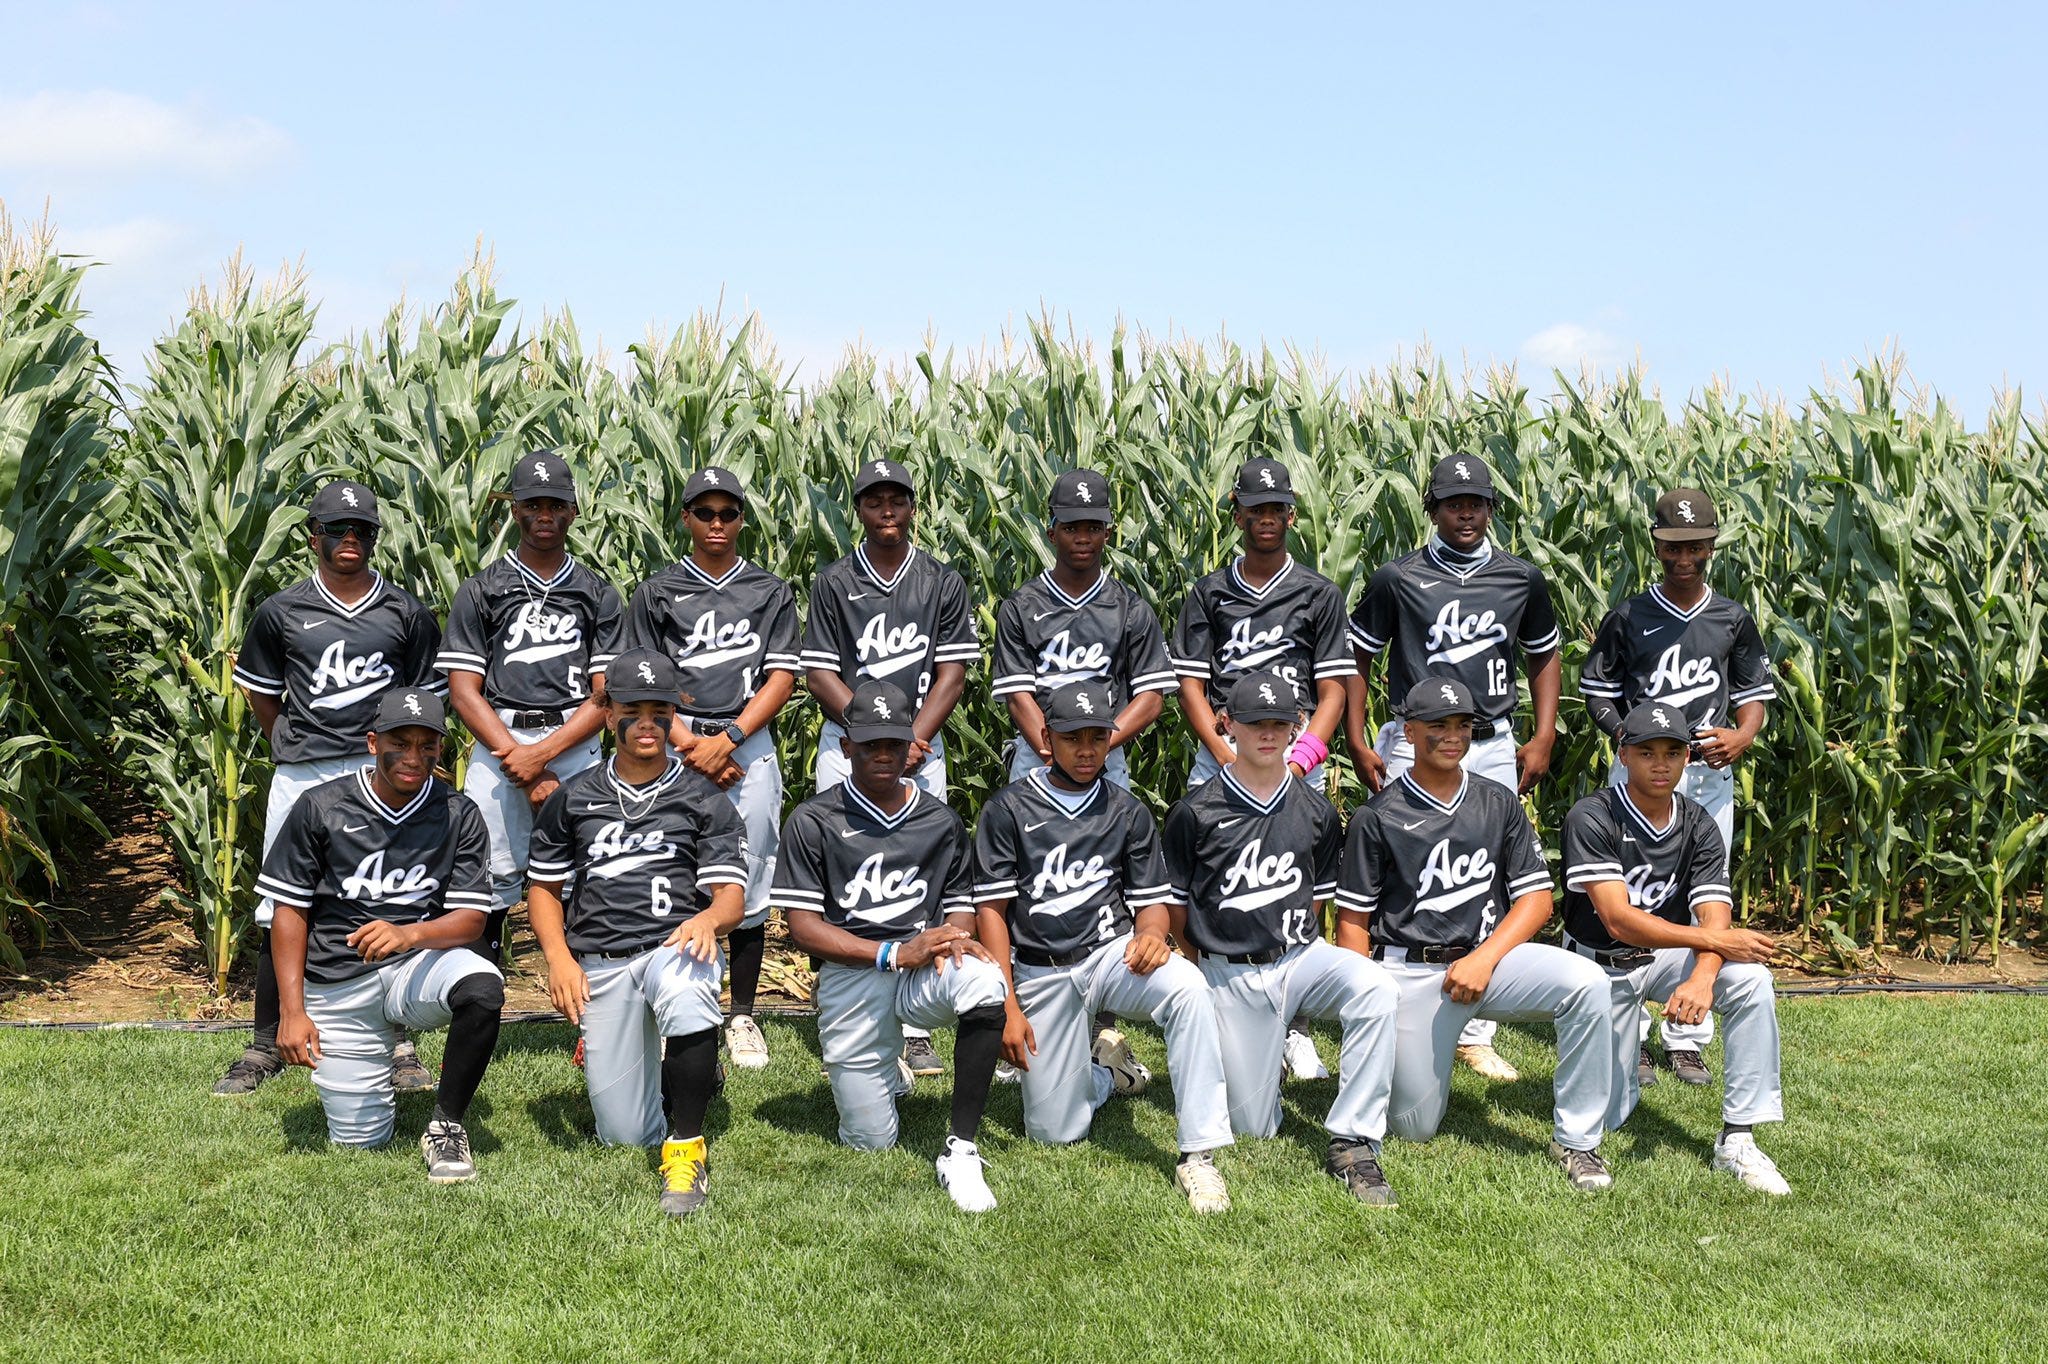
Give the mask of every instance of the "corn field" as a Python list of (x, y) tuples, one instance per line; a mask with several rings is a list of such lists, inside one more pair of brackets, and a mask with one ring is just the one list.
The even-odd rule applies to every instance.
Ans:
[[(2048, 679), (2043, 666), (2048, 438), (2012, 395), (1973, 433), (1943, 402), (1905, 396), (1896, 359), (1868, 362), (1848, 389), (1787, 408), (1714, 392), (1672, 411), (1632, 376), (1576, 383), (1538, 404), (1511, 370), (1460, 379), (1429, 359), (1339, 384), (1298, 356), (1159, 344), (1118, 331), (1101, 350), (1035, 325), (1015, 348), (971, 361), (929, 352), (900, 374), (854, 353), (819, 383), (794, 385), (758, 325), (707, 318), (630, 348), (621, 364), (589, 352), (566, 314), (521, 334), (480, 258), (439, 306), (314, 354), (304, 285), (289, 274), (260, 289), (238, 265), (159, 341), (122, 402), (73, 316), (31, 290), (69, 300), (78, 271), (44, 252), (9, 255), (0, 373), (7, 536), (71, 549), (9, 592), (0, 645), (0, 706), (25, 744), (0, 750), (9, 821), (0, 834), (0, 898), (18, 923), (58, 872), (50, 852), (83, 818), (72, 764), (87, 757), (120, 771), (162, 809), (187, 878), (185, 903), (223, 981), (248, 917), (268, 759), (228, 671), (250, 613), (265, 595), (311, 571), (298, 527), (310, 487), (345, 470), (388, 500), (378, 568), (444, 612), (458, 582), (507, 547), (510, 519), (491, 499), (518, 452), (552, 445), (577, 469), (584, 500), (573, 548), (624, 591), (682, 551), (680, 492), (689, 471), (711, 461), (739, 469), (751, 487), (748, 555), (805, 592), (815, 569), (851, 548), (850, 469), (880, 455), (907, 462), (920, 479), (918, 540), (968, 577), (986, 644), (1000, 598), (1048, 562), (1040, 506), (1056, 473), (1083, 464), (1107, 473), (1121, 498), (1111, 566), (1172, 619), (1190, 582), (1234, 551), (1222, 497), (1239, 462), (1260, 453), (1288, 462), (1300, 493), (1296, 552), (1357, 597), (1373, 567), (1426, 537), (1418, 480), (1445, 453), (1482, 454), (1505, 492), (1496, 537), (1547, 572), (1565, 630), (1566, 697), (1560, 745), (1535, 811), (1546, 830), (1607, 772), (1608, 749), (1574, 700), (1577, 670), (1603, 611), (1655, 578), (1646, 509), (1657, 491), (1682, 481), (1707, 489), (1724, 509), (1713, 585), (1755, 613), (1777, 665), (1779, 694), (1763, 737), (1740, 771), (1736, 869), (1742, 912), (1800, 927), (1835, 948), (1954, 936), (1965, 953), (2041, 934), (2048, 777)], [(969, 817), (1002, 779), (1007, 713), (985, 693), (985, 670), (947, 729), (956, 803)], [(1177, 795), (1194, 748), (1172, 707), (1131, 754), (1135, 787), (1159, 809)], [(112, 682), (85, 730), (53, 719), (68, 698), (20, 681), (23, 657), (61, 657)], [(806, 793), (819, 717), (799, 696), (778, 729), (792, 800)], [(34, 357), (55, 351), (76, 368), (66, 386)], [(1361, 794), (1340, 771), (1339, 799)]]

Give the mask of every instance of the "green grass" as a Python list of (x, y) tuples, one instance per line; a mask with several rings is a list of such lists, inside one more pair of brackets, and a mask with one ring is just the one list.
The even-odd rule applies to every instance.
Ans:
[[(712, 1114), (715, 1204), (682, 1226), (659, 1217), (650, 1156), (596, 1147), (566, 1026), (509, 1027), (471, 1120), (482, 1177), (471, 1186), (429, 1187), (414, 1142), (429, 1110), (423, 1095), (402, 1104), (399, 1141), (382, 1153), (333, 1153), (303, 1071), (237, 1103), (204, 1094), (240, 1042), (230, 1035), (0, 1033), (0, 1358), (587, 1359), (1377, 1359), (1381, 1358), (1682, 1360), (2039, 1357), (2048, 1337), (2047, 1102), (2040, 1002), (2016, 997), (1784, 1002), (1789, 1122), (1762, 1133), (1796, 1197), (1770, 1202), (1707, 1168), (1718, 1096), (1664, 1081), (1607, 1150), (1618, 1184), (1608, 1196), (1574, 1196), (1547, 1163), (1549, 1039), (1505, 1028), (1501, 1045), (1526, 1078), (1493, 1091), (1462, 1071), (1444, 1134), (1426, 1147), (1391, 1146), (1387, 1166), (1404, 1204), (1392, 1213), (1355, 1207), (1318, 1169), (1331, 1082), (1289, 1085), (1283, 1134), (1221, 1155), (1237, 1207), (1223, 1218), (1195, 1219), (1171, 1187), (1172, 1118), (1164, 1088), (1105, 1109), (1090, 1143), (1052, 1150), (1022, 1140), (1016, 1089), (998, 1086), (984, 1143), (1000, 1210), (976, 1220), (954, 1213), (928, 1163), (944, 1130), (945, 1082), (924, 1081), (905, 1105), (905, 1146), (883, 1155), (840, 1150), (808, 1025), (769, 1023), (772, 1069), (735, 1076)], [(1140, 1055), (1162, 1064), (1157, 1035), (1138, 1034)]]

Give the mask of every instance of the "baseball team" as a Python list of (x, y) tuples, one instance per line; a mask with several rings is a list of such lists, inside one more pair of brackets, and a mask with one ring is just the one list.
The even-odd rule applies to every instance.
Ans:
[[(1773, 684), (1758, 628), (1744, 608), (1707, 585), (1719, 521), (1705, 494), (1681, 487), (1656, 500), (1651, 527), (1662, 577), (1602, 621), (1578, 682), (1590, 715), (1617, 747), (1609, 786), (1573, 805), (1562, 829), (1561, 945), (1536, 941), (1557, 912), (1549, 863), (1521, 800), (1550, 767), (1562, 681), (1560, 631), (1543, 573), (1488, 539), (1497, 490), (1479, 457), (1443, 458), (1426, 483), (1427, 544), (1378, 568), (1348, 614), (1339, 587), (1288, 554), (1295, 493), (1283, 463), (1248, 460), (1229, 494), (1241, 552), (1193, 584), (1168, 634), (1151, 605), (1105, 570), (1113, 489), (1095, 470), (1060, 474), (1045, 503), (1052, 563), (996, 611), (992, 688), (1013, 719), (1009, 778), (969, 827), (947, 801), (945, 726), (983, 653), (966, 581), (913, 542), (918, 499), (911, 471), (888, 458), (861, 465), (851, 488), (862, 541), (815, 577), (804, 615), (789, 584), (739, 555), (748, 494), (731, 469), (700, 468), (683, 490), (689, 554), (622, 595), (567, 551), (579, 503), (568, 463), (542, 450), (520, 457), (505, 491), (518, 545), (459, 587), (443, 630), (432, 611), (370, 568), (383, 514), (370, 488), (344, 478), (321, 487), (307, 509), (315, 571), (259, 608), (234, 670), (276, 759), (264, 830), (255, 1037), (213, 1091), (245, 1095), (289, 1065), (309, 1066), (335, 1144), (378, 1147), (394, 1135), (398, 1091), (435, 1092), (421, 1147), (433, 1182), (476, 1177), (464, 1119), (499, 1038), (506, 914), (523, 899), (555, 1007), (575, 1026), (598, 1140), (660, 1149), (662, 1211), (687, 1217), (711, 1199), (704, 1117), (726, 1074), (770, 1060), (754, 1011), (771, 908), (815, 966), (818, 1041), (843, 1143), (867, 1150), (896, 1144), (898, 1101), (921, 1076), (944, 1073), (929, 1031), (953, 1028), (951, 1114), (936, 1179), (963, 1211), (996, 1207), (976, 1140), (993, 1082), (1017, 1081), (1029, 1139), (1079, 1142), (1100, 1106), (1151, 1083), (1119, 1025), (1145, 1019), (1163, 1033), (1179, 1131), (1175, 1186), (1197, 1213), (1230, 1207), (1219, 1150), (1279, 1129), (1283, 1080), (1329, 1076), (1305, 1020), (1331, 1022), (1341, 1038), (1325, 1168), (1361, 1204), (1394, 1206), (1382, 1141), (1435, 1135), (1458, 1061), (1494, 1081), (1517, 1078), (1492, 1041), (1501, 1020), (1552, 1023), (1558, 1051), (1549, 1157), (1579, 1191), (1612, 1184), (1599, 1148), (1657, 1077), (1645, 1001), (1663, 1004), (1662, 1047), (1675, 1079), (1711, 1083), (1702, 1053), (1719, 1015), (1725, 1058), (1723, 1118), (1711, 1165), (1763, 1194), (1790, 1192), (1752, 1128), (1782, 1118), (1770, 937), (1733, 926), (1729, 867), (1735, 768), (1760, 732)], [(1198, 743), (1185, 794), (1160, 821), (1130, 790), (1125, 745), (1159, 718), (1173, 692)], [(824, 717), (810, 796), (786, 820), (773, 725), (801, 677)], [(1338, 730), (1372, 797), (1344, 818), (1321, 791)], [(450, 706), (476, 741), (459, 793), (439, 776)], [(1368, 680), (1382, 655), (1390, 721), (1368, 732)], [(420, 1064), (410, 1033), (448, 1029), (439, 1077)], [(1518, 665), (1528, 668), (1533, 725), (1517, 745)]]

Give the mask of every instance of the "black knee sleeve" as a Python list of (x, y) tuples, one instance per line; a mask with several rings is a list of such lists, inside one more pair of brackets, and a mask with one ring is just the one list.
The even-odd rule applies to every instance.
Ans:
[(1005, 1008), (1001, 1003), (976, 1007), (961, 1014), (958, 1021), (958, 1028), (963, 1031), (973, 1028), (993, 1027), (1000, 1030), (1005, 1020)]
[(492, 973), (480, 972), (462, 978), (453, 988), (447, 998), (451, 1013), (467, 1007), (480, 1007), (492, 1013), (502, 1012), (505, 996), (502, 978)]

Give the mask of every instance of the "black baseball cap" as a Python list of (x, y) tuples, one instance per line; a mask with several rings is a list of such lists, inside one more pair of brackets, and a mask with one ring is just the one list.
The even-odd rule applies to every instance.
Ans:
[(605, 691), (610, 700), (622, 703), (649, 701), (665, 702), (674, 705), (680, 702), (680, 676), (674, 663), (665, 653), (649, 648), (632, 648), (620, 652), (607, 663), (605, 671)]
[(381, 519), (375, 494), (362, 483), (347, 479), (337, 479), (323, 486), (312, 499), (308, 509), (309, 519), (319, 523), (353, 521), (381, 527)]
[(730, 470), (719, 466), (708, 466), (693, 473), (687, 481), (683, 491), (683, 505), (687, 507), (700, 497), (713, 492), (724, 493), (736, 499), (744, 506), (746, 497), (742, 480)]
[(1091, 728), (1114, 729), (1117, 710), (1113, 696), (1108, 687), (1100, 682), (1084, 681), (1061, 686), (1048, 697), (1044, 713), (1048, 727), (1055, 732), (1068, 733)]
[(915, 486), (908, 468), (899, 462), (885, 458), (876, 458), (868, 461), (861, 465), (855, 476), (852, 492), (856, 499), (871, 488), (884, 485), (898, 485), (915, 497)]
[(1692, 739), (1682, 707), (1652, 701), (1637, 704), (1624, 719), (1617, 740), (1618, 745), (1640, 744), (1656, 739), (1669, 739), (1689, 747)]
[(446, 708), (437, 694), (422, 688), (408, 687), (388, 690), (381, 697), (371, 733), (383, 734), (407, 727), (422, 727), (446, 734)]
[(1238, 506), (1245, 507), (1275, 504), (1293, 505), (1296, 501), (1289, 472), (1285, 465), (1271, 458), (1257, 457), (1245, 462), (1240, 469), (1233, 487), (1233, 499)]
[(1478, 713), (1470, 690), (1461, 682), (1450, 677), (1430, 677), (1418, 681), (1407, 693), (1397, 711), (1403, 720), (1428, 721), (1461, 715), (1471, 717)]
[(578, 502), (573, 476), (566, 461), (552, 450), (539, 450), (521, 457), (513, 466), (508, 492), (513, 502), (534, 498), (552, 498), (572, 504)]
[(1224, 709), (1230, 720), (1245, 723), (1272, 720), (1294, 721), (1299, 718), (1300, 706), (1293, 685), (1273, 671), (1257, 670), (1243, 675), (1234, 682), (1228, 695)]
[(1654, 505), (1652, 533), (1653, 539), (1666, 542), (1685, 542), (1716, 538), (1719, 530), (1715, 507), (1705, 493), (1692, 488), (1676, 488), (1660, 496)]
[(1425, 498), (1431, 502), (1461, 495), (1479, 496), (1495, 502), (1498, 497), (1489, 468), (1483, 460), (1474, 455), (1452, 455), (1441, 460), (1433, 467)]
[(855, 687), (843, 713), (846, 737), (855, 744), (891, 739), (909, 742), (915, 738), (911, 723), (913, 711), (909, 698), (898, 686), (882, 680), (867, 679)]
[(1112, 520), (1107, 479), (1093, 469), (1078, 469), (1061, 474), (1054, 483), (1049, 501), (1050, 518), (1055, 524), (1088, 521), (1108, 523)]

